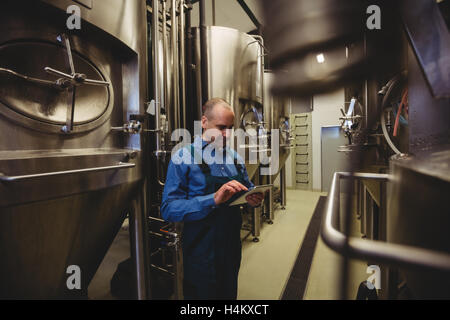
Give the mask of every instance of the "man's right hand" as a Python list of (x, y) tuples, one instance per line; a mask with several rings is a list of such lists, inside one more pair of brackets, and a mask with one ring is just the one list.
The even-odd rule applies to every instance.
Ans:
[(216, 205), (218, 205), (227, 201), (235, 194), (242, 191), (248, 191), (248, 188), (246, 187), (242, 184), (235, 180), (234, 180), (225, 184), (214, 194), (214, 198)]

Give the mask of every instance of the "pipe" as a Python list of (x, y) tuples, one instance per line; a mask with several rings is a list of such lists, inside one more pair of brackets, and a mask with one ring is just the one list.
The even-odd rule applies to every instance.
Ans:
[(135, 262), (137, 287), (137, 300), (146, 300), (151, 298), (149, 279), (149, 271), (148, 240), (147, 231), (148, 231), (145, 207), (145, 194), (144, 196), (145, 185), (137, 198), (133, 200), (133, 207), (129, 216), (130, 228), (129, 230), (130, 234), (130, 240), (131, 254)]
[(180, 52), (180, 57), (179, 61), (180, 67), (180, 72), (181, 80), (180, 78), (181, 86), (181, 105), (183, 117), (182, 120), (182, 128), (186, 128), (187, 123), (186, 116), (186, 81), (185, 58), (185, 27), (184, 4), (184, 0), (180, 0), (180, 8), (179, 6), (180, 14), (180, 26), (179, 30)]
[(398, 128), (401, 114), (403, 106), (406, 106), (407, 102), (407, 100), (408, 90), (406, 89), (403, 94), (401, 102), (396, 116), (394, 128), (393, 135), (395, 137), (397, 136)]
[(167, 34), (167, 18), (166, 11), (167, 13), (166, 4), (166, 0), (162, 0), (162, 35), (163, 41), (162, 39), (163, 47), (163, 87), (164, 103), (166, 114), (168, 121), (168, 132), (172, 132), (172, 126), (170, 120), (172, 117), (172, 111), (169, 107), (169, 93), (168, 88), (169, 74), (168, 65), (169, 59), (167, 55), (168, 51)]
[(208, 69), (208, 63), (209, 63), (207, 47), (207, 38), (206, 15), (206, 11), (205, 0), (200, 0), (200, 40), (201, 62), (201, 83), (202, 101), (201, 105), (207, 102), (209, 98)]
[[(193, 48), (192, 39), (193, 39), (191, 27), (191, 8), (192, 10), (191, 0), (186, 0), (186, 4), (188, 8), (186, 13), (185, 32), (187, 41), (186, 42), (186, 64), (187, 68), (186, 81), (186, 101), (187, 105), (191, 108), (194, 106), (193, 99), (193, 92), (194, 92), (192, 71), (193, 61), (192, 52)], [(189, 118), (187, 116), (187, 125), (189, 121), (189, 129), (193, 134), (193, 127), (191, 127), (192, 120), (196, 118), (192, 118), (193, 110), (191, 110)]]
[(250, 19), (254, 24), (258, 30), (258, 33), (261, 34), (261, 24), (246, 3), (245, 0), (237, 0), (237, 1), (241, 7), (245, 12)]
[(401, 154), (400, 150), (398, 150), (390, 138), (389, 134), (386, 127), (385, 112), (383, 109), (381, 112), (381, 118), (380, 120), (382, 128), (383, 133), (386, 140), (386, 141), (392, 150), (397, 154)]
[(152, 18), (152, 42), (153, 64), (153, 82), (154, 90), (155, 112), (155, 130), (156, 149), (158, 153), (161, 149), (161, 132), (159, 131), (161, 127), (161, 119), (160, 112), (161, 108), (160, 103), (160, 84), (158, 75), (159, 55), (159, 0), (152, 0), (153, 17)]
[(172, 73), (172, 88), (173, 96), (172, 103), (174, 112), (173, 117), (174, 115), (174, 128), (172, 129), (180, 128), (180, 121), (179, 116), (180, 112), (179, 105), (179, 72), (178, 63), (179, 65), (178, 56), (178, 44), (177, 31), (176, 0), (172, 0), (171, 15), (171, 36), (172, 58), (172, 64), (173, 68)]
[(286, 163), (285, 163), (282, 168), (280, 172), (280, 186), (281, 204), (282, 210), (285, 210), (286, 204), (286, 190), (287, 186), (286, 181)]
[(344, 233), (340, 231), (337, 221), (340, 205), (340, 190), (339, 183), (341, 178), (354, 179), (365, 179), (386, 182), (392, 181), (393, 177), (386, 174), (364, 173), (340, 172), (335, 172), (333, 178), (326, 204), (321, 230), (321, 237), (325, 244), (332, 249), (348, 257), (366, 260), (384, 264), (397, 266), (419, 270), (429, 270), (445, 272), (450, 272), (450, 254), (446, 252), (442, 252), (408, 245), (356, 238)]

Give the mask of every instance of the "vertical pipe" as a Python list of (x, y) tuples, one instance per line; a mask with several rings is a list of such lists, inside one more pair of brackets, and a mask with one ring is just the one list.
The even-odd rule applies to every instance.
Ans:
[(212, 25), (215, 26), (216, 24), (216, 0), (212, 0)]
[[(253, 221), (252, 231), (254, 239), (253, 240), (254, 242), (258, 242), (259, 240), (261, 224), (261, 206), (252, 209), (253, 213)], [(259, 186), (260, 182), (260, 177), (259, 172), (257, 172), (254, 177), (254, 184)]]
[(161, 150), (161, 132), (158, 130), (161, 128), (160, 109), (161, 111), (160, 100), (160, 85), (158, 68), (159, 62), (159, 0), (153, 0), (152, 3), (153, 16), (152, 17), (152, 41), (153, 63), (153, 79), (154, 91), (155, 113), (155, 128), (157, 131), (155, 132), (156, 142), (156, 150), (159, 151)]
[[(269, 220), (268, 223), (271, 225), (274, 219), (274, 198), (275, 194), (273, 185), (270, 189), (269, 194), (269, 218), (268, 216)], [(271, 175), (268, 176), (269, 184), (273, 184), (273, 176)]]
[(191, 109), (194, 107), (193, 98), (194, 94), (193, 67), (193, 58), (192, 54), (193, 48), (193, 39), (191, 27), (191, 0), (186, 0), (186, 4), (188, 8), (186, 14), (185, 33), (187, 41), (186, 42), (186, 65), (187, 69), (186, 82), (186, 111), (188, 107), (190, 108), (189, 113), (187, 116), (188, 126), (192, 136), (193, 136), (193, 127), (192, 123), (196, 118), (194, 109)]
[(180, 14), (180, 26), (179, 30), (180, 52), (180, 57), (179, 61), (180, 67), (180, 72), (181, 80), (180, 78), (181, 88), (181, 107), (183, 116), (182, 121), (181, 127), (185, 129), (187, 124), (186, 115), (186, 87), (185, 52), (185, 26), (184, 11), (185, 13), (184, 6), (184, 0), (180, 0), (180, 4), (179, 8)]
[(183, 255), (181, 242), (181, 238), (182, 228), (178, 222), (175, 225), (177, 235), (174, 239), (175, 244), (173, 246), (173, 260), (175, 277), (174, 278), (174, 294), (176, 300), (184, 300), (183, 285), (183, 276), (184, 272), (183, 263)]
[(149, 274), (148, 266), (149, 267), (148, 253), (147, 222), (145, 209), (145, 199), (144, 192), (140, 192), (138, 198), (133, 201), (133, 207), (129, 217), (130, 229), (130, 240), (131, 254), (135, 262), (137, 286), (137, 300), (145, 300), (150, 298)]
[(173, 100), (172, 98), (174, 122), (175, 124), (173, 129), (180, 128), (180, 123), (179, 116), (180, 118), (179, 101), (179, 71), (178, 64), (179, 66), (178, 53), (178, 38), (177, 40), (178, 31), (177, 24), (178, 26), (176, 11), (177, 13), (177, 9), (176, 0), (172, 0), (171, 15), (171, 36), (172, 58), (172, 68), (173, 66), (172, 75), (172, 84)]
[(208, 61), (207, 38), (206, 15), (206, 9), (205, 0), (200, 0), (200, 40), (201, 62), (201, 78), (202, 106), (209, 98), (209, 94), (208, 73), (208, 65), (209, 61)]
[(285, 210), (286, 202), (286, 164), (284, 164), (280, 172), (280, 186), (281, 200), (281, 204), (282, 210)]
[(169, 73), (168, 69), (169, 59), (167, 53), (168, 53), (167, 32), (167, 24), (166, 11), (167, 13), (166, 4), (166, 0), (162, 0), (162, 27), (163, 61), (163, 84), (164, 106), (165, 108), (168, 127), (168, 132), (171, 133), (172, 131), (172, 122), (169, 120), (172, 119), (172, 110), (169, 106), (169, 89), (168, 91), (169, 85), (168, 86), (169, 78)]

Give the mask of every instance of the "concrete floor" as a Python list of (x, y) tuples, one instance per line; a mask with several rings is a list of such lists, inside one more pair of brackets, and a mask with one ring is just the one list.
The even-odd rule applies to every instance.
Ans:
[(98, 300), (112, 300), (116, 299), (111, 295), (110, 285), (110, 281), (116, 271), (118, 264), (130, 257), (129, 231), (128, 230), (127, 219), (117, 235), (114, 241), (91, 282), (88, 291), (89, 299)]
[[(252, 235), (243, 241), (243, 254), (239, 279), (238, 300), (278, 300), (282, 295), (297, 257), (301, 245), (319, 197), (327, 193), (296, 190), (288, 190), (286, 210), (276, 210), (274, 224), (263, 223), (261, 230), (260, 242), (254, 244)], [(342, 257), (331, 250), (319, 239), (316, 246), (305, 293), (303, 298), (316, 300), (331, 299), (339, 299), (340, 271)], [(129, 257), (129, 239), (128, 230), (125, 226), (118, 234), (89, 287), (89, 299), (113, 299), (110, 292), (110, 281), (119, 263)], [(351, 261), (351, 266), (348, 297), (354, 299), (359, 283), (367, 278), (366, 269), (368, 265), (358, 261)], [(358, 222), (354, 219), (354, 233), (358, 233)]]
[(280, 299), (294, 264), (311, 218), (319, 198), (323, 194), (319, 192), (315, 192), (299, 190), (287, 190), (286, 210), (276, 210), (275, 214), (274, 225), (263, 224), (261, 231), (260, 242), (256, 243), (252, 242), (252, 237), (247, 238), (243, 243), (243, 256), (239, 278), (238, 299), (259, 300), (275, 300)]

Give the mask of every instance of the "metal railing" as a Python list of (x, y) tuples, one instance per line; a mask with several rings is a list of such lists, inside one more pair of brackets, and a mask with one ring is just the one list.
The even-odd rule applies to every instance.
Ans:
[(390, 181), (391, 177), (387, 174), (335, 172), (326, 204), (324, 218), (321, 229), (321, 236), (324, 242), (333, 250), (347, 257), (375, 261), (384, 264), (393, 265), (411, 268), (450, 272), (450, 254), (417, 247), (364, 239), (346, 236), (336, 228), (335, 224), (336, 218), (339, 214), (340, 202), (340, 178), (375, 180), (386, 182)]

